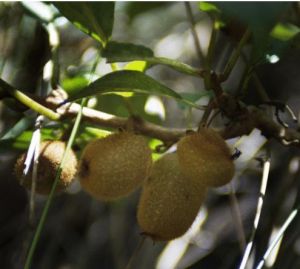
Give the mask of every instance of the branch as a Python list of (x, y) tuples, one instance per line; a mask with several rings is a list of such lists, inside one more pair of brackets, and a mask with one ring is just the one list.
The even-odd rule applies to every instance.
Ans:
[[(232, 121), (225, 129), (219, 131), (223, 138), (227, 139), (249, 134), (255, 128), (261, 130), (262, 134), (268, 138), (273, 138), (277, 140), (285, 146), (292, 145), (300, 146), (300, 132), (293, 129), (284, 127), (267, 115), (264, 110), (251, 106), (244, 106), (232, 96), (223, 92), (218, 80), (214, 78), (212, 87), (216, 95), (216, 99), (212, 100), (214, 107), (220, 109), (220, 111)], [(65, 118), (75, 118), (81, 109), (80, 105), (75, 103), (68, 103), (63, 106), (59, 106), (67, 99), (66, 93), (59, 89), (53, 90), (51, 95), (44, 100), (40, 100), (40, 98), (36, 97), (31, 98), (19, 91), (0, 79), (0, 88), (7, 92), (28, 107), (49, 118), (56, 121)], [(156, 138), (165, 142), (170, 142), (175, 143), (186, 133), (186, 129), (182, 129), (168, 128), (145, 121), (139, 118), (134, 118), (134, 131), (150, 137)], [(127, 128), (128, 118), (119, 117), (89, 108), (84, 107), (82, 112), (83, 120), (102, 127), (121, 128)]]
[[(222, 111), (222, 107), (230, 107), (230, 110), (225, 111), (225, 113), (232, 121), (230, 125), (219, 131), (223, 138), (227, 139), (249, 134), (254, 128), (261, 130), (262, 134), (268, 138), (274, 138), (284, 145), (288, 145), (295, 144), (300, 147), (300, 133), (295, 130), (289, 128), (285, 128), (268, 116), (264, 110), (252, 106), (246, 107), (243, 106), (230, 95), (222, 95), (222, 98), (218, 104)], [(136, 119), (134, 122), (134, 130), (139, 133), (151, 137), (167, 142), (176, 142), (186, 133), (186, 129), (182, 129), (168, 128), (145, 121), (142, 119)], [(90, 108), (84, 107), (82, 112), (83, 114), (83, 120), (102, 127), (119, 128), (126, 128), (128, 118), (120, 117), (99, 111)], [(80, 110), (80, 105), (75, 103), (69, 103), (57, 109), (57, 113), (61, 115), (62, 118), (74, 118)], [(64, 91), (60, 90), (55, 90), (46, 100), (46, 104), (54, 109), (58, 107), (66, 98)]]
[[(163, 127), (143, 120), (139, 118), (134, 120), (134, 130), (139, 133), (167, 142), (174, 142), (178, 141), (181, 137), (185, 135), (187, 129), (172, 129)], [(96, 110), (90, 108), (84, 107), (82, 111), (83, 120), (102, 127), (119, 128), (126, 128), (128, 122), (128, 118), (115, 116), (111, 114), (106, 113)], [(74, 118), (77, 114), (80, 109), (80, 105), (76, 103), (70, 103), (58, 108), (57, 112), (63, 118)], [(47, 106), (54, 108), (59, 106), (66, 98), (65, 93), (61, 90), (56, 90), (52, 92), (52, 96), (49, 96), (46, 100)]]

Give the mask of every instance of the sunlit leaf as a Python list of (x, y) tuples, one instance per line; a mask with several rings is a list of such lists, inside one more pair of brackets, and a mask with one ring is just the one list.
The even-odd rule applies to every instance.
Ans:
[(145, 61), (133, 61), (126, 64), (126, 66), (122, 69), (125, 70), (130, 70), (144, 72), (146, 70), (147, 66), (147, 62)]
[(119, 92), (134, 92), (150, 94), (154, 94), (163, 95), (180, 99), (182, 97), (172, 90), (165, 86), (161, 84), (152, 78), (142, 73), (142, 72), (122, 70), (110, 73), (100, 78), (81, 90), (78, 94), (73, 95), (68, 99), (71, 101), (81, 98), (97, 94), (101, 94)]
[(106, 58), (108, 63), (115, 62), (143, 61), (148, 63), (148, 66), (160, 64), (165, 65), (173, 69), (186, 74), (196, 76), (201, 76), (201, 71), (197, 69), (179, 61), (162, 57), (154, 57), (152, 50), (146, 47), (129, 43), (125, 43), (109, 42), (106, 48), (102, 52), (102, 56)]
[(52, 3), (60, 12), (64, 16), (74, 24), (78, 28), (85, 33), (91, 36), (98, 41), (102, 43), (103, 46), (105, 46), (110, 37), (112, 33), (114, 18), (114, 7), (115, 3), (113, 1), (89, 2), (63, 2), (58, 1)]
[(152, 158), (154, 161), (158, 160), (161, 156), (161, 154), (156, 152), (157, 151), (155, 151), (158, 146), (162, 146), (163, 144), (164, 143), (160, 140), (152, 138), (151, 140), (150, 138), (149, 145), (150, 149), (151, 147), (152, 153)]
[(184, 99), (178, 94), (176, 92), (157, 81), (141, 72), (135, 71), (123, 70), (110, 73), (106, 75), (95, 81), (86, 87), (76, 94), (72, 95), (67, 101), (74, 101), (81, 98), (93, 95), (100, 94), (119, 92), (131, 92), (148, 94), (164, 96), (171, 97), (184, 102), (192, 106), (197, 107), (194, 103)]
[(139, 45), (128, 43), (121, 43), (113, 41), (110, 41), (105, 48), (102, 53), (103, 57), (107, 58), (107, 62), (111, 63), (114, 62), (123, 62), (146, 58), (149, 57), (153, 57), (153, 54), (154, 55), (152, 50), (146, 47)]
[[(32, 138), (33, 132), (32, 130), (27, 130), (18, 135), (19, 136), (13, 137), (11, 136), (6, 139), (1, 139), (0, 142), (0, 152), (3, 152), (11, 150), (11, 149), (22, 150), (24, 151), (28, 149), (30, 142)], [(55, 133), (53, 128), (42, 128), (41, 130), (41, 134), (42, 140), (53, 140), (58, 139), (57, 135)]]
[(112, 132), (110, 132), (106, 130), (101, 129), (87, 126), (86, 128), (85, 126), (85, 132), (94, 137), (101, 138), (102, 138), (110, 134)]
[(72, 78), (66, 78), (62, 81), (62, 85), (63, 89), (69, 93), (76, 92), (84, 87), (88, 85), (89, 81), (86, 77), (80, 76)]
[(204, 12), (213, 13), (220, 13), (220, 10), (214, 3), (201, 1), (200, 3), (199, 1), (199, 9)]
[(283, 41), (287, 41), (293, 38), (300, 32), (300, 28), (293, 24), (285, 23), (286, 24), (281, 23), (278, 23), (273, 29), (271, 33), (271, 36), (278, 39)]

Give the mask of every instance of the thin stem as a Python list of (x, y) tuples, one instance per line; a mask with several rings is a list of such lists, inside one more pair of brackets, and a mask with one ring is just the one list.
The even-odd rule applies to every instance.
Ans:
[(207, 54), (206, 63), (207, 70), (211, 70), (212, 64), (213, 55), (215, 44), (215, 42), (217, 34), (216, 22), (214, 20), (213, 23), (212, 30)]
[(263, 201), (265, 194), (268, 180), (270, 168), (270, 161), (268, 158), (268, 160), (264, 162), (262, 179), (261, 182), (260, 191), (260, 195), (258, 199), (258, 201), (255, 218), (254, 219), (253, 227), (249, 241), (245, 250), (244, 253), (239, 269), (245, 269), (252, 249), (254, 239), (258, 226), (259, 221), (261, 214), (263, 203)]
[[(75, 139), (76, 134), (79, 128), (80, 123), (82, 116), (82, 109), (78, 111), (78, 112), (68, 143), (61, 162), (56, 174), (56, 176), (49, 195), (44, 208), (40, 219), (36, 230), (32, 241), (30, 247), (28, 254), (26, 258), (24, 269), (30, 269), (31, 264), (34, 253), (39, 239), (46, 220), (51, 203), (56, 189), (56, 187), (60, 178), (61, 172), (66, 160), (67, 152), (70, 150), (73, 143)], [(81, 108), (85, 102), (84, 98), (81, 103)]]
[(213, 108), (213, 100), (210, 100), (208, 104), (206, 109), (203, 114), (201, 120), (198, 125), (198, 130), (202, 127), (207, 125), (207, 122), (212, 112)]
[(298, 212), (299, 209), (294, 209), (290, 214), (286, 220), (277, 234), (275, 238), (270, 245), (266, 251), (263, 257), (258, 265), (257, 265), (256, 269), (260, 269), (263, 268), (264, 265), (266, 260), (271, 253), (272, 251), (280, 241), (280, 240), (283, 236), (286, 230), (292, 222), (296, 216)]
[(136, 247), (127, 264), (125, 268), (126, 269), (131, 269), (134, 261), (135, 261), (136, 258), (144, 243), (146, 238), (144, 235), (139, 241)]
[(240, 247), (241, 251), (245, 248), (246, 243), (245, 232), (243, 226), (241, 214), (237, 199), (234, 189), (231, 183), (230, 185), (230, 200), (232, 209), (232, 213), (235, 220), (234, 222), (235, 224), (239, 240)]
[(241, 51), (243, 47), (246, 43), (250, 37), (251, 34), (249, 30), (247, 30), (240, 41), (237, 48), (236, 49), (232, 54), (227, 63), (224, 70), (223, 74), (221, 76), (221, 80), (225, 82), (231, 73), (238, 59), (241, 54)]
[(202, 51), (200, 43), (195, 27), (196, 24), (194, 19), (190, 3), (188, 2), (184, 2), (188, 19), (189, 19), (190, 24), (195, 46), (197, 55), (201, 63), (202, 63), (206, 62), (203, 60), (205, 59), (203, 54)]
[[(28, 254), (26, 258), (24, 269), (30, 269), (30, 264), (31, 266), (33, 256), (39, 239), (47, 217), (48, 213), (57, 185), (59, 181), (62, 170), (66, 161), (67, 152), (71, 150), (72, 145), (74, 141), (79, 128), (80, 123), (83, 115), (83, 108), (86, 103), (87, 99), (83, 98), (76, 116), (75, 122), (67, 144), (66, 149), (62, 158), (62, 160), (57, 171), (56, 176), (49, 195), (44, 208), (36, 230), (32, 241), (30, 247)], [(98, 62), (101, 55), (98, 54), (95, 62), (92, 67), (91, 73), (94, 73)]]
[(262, 84), (256, 72), (254, 70), (253, 77), (254, 81), (256, 85), (256, 87), (255, 88), (260, 97), (263, 102), (267, 102), (271, 100)]
[(15, 89), (4, 81), (5, 80), (0, 79), (0, 89), (2, 89), (7, 92), (16, 99), (23, 104), (28, 107), (42, 115), (43, 115), (48, 118), (56, 121), (60, 119), (60, 115), (49, 109), (40, 104), (32, 99), (22, 92), (16, 89)]

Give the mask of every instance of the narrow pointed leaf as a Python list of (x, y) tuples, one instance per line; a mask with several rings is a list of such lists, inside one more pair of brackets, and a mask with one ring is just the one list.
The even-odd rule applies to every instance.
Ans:
[(78, 99), (93, 95), (100, 94), (122, 92), (131, 92), (157, 95), (170, 97), (184, 102), (194, 107), (198, 107), (193, 103), (189, 101), (184, 99), (178, 94), (176, 92), (143, 73), (136, 71), (123, 70), (114, 72), (108, 74), (95, 81), (86, 87), (76, 94), (72, 95), (68, 100), (70, 102), (74, 101)]
[(121, 43), (113, 41), (110, 41), (102, 52), (102, 56), (106, 58), (108, 63), (120, 62), (139, 61), (144, 61), (148, 63), (149, 67), (152, 65), (162, 64), (182, 73), (195, 76), (202, 76), (202, 71), (179, 61), (162, 57), (155, 57), (152, 50), (144, 46), (128, 43)]
[(148, 57), (153, 57), (154, 55), (153, 51), (151, 49), (141, 45), (138, 45), (130, 43), (121, 43), (113, 41), (110, 41), (102, 52), (102, 56), (106, 58), (107, 58), (107, 62), (111, 63), (116, 62), (132, 61), (138, 59), (142, 59)]

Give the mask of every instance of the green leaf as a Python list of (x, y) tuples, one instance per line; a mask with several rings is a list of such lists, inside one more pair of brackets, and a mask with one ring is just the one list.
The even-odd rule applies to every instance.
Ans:
[(278, 19), (281, 13), (289, 7), (290, 3), (286, 2), (231, 2), (216, 2), (215, 4), (222, 12), (226, 16), (239, 21), (249, 26), (253, 33), (255, 37), (260, 38), (270, 31)]
[(300, 28), (293, 24), (285, 23), (278, 23), (273, 29), (271, 33), (271, 36), (275, 38), (283, 41), (287, 41), (292, 39), (293, 38), (300, 32)]
[(70, 102), (74, 101), (78, 99), (93, 95), (100, 94), (112, 93), (117, 92), (131, 92), (149, 94), (153, 94), (162, 96), (171, 97), (184, 102), (194, 107), (198, 107), (193, 103), (189, 101), (182, 98), (179, 94), (150, 77), (141, 72), (124, 70), (113, 72), (108, 74), (95, 81), (88, 86), (84, 88), (78, 93), (71, 96), (68, 100)]
[(124, 70), (130, 70), (144, 72), (147, 68), (147, 62), (145, 61), (132, 61), (127, 64), (126, 65), (123, 69)]
[(161, 9), (165, 9), (172, 4), (174, 4), (174, 2), (154, 1), (148, 2), (150, 1), (124, 1), (125, 4), (126, 2), (125, 12), (126, 10), (126, 15), (128, 15), (130, 21), (131, 21), (137, 16), (142, 15), (147, 12), (150, 12), (154, 10)]
[(53, 2), (53, 4), (60, 12), (64, 16), (74, 24), (78, 28), (85, 33), (89, 35), (98, 41), (101, 42), (104, 48), (112, 33), (114, 17), (114, 7), (115, 3), (111, 1), (112, 2), (61, 2)]
[(243, 2), (215, 2), (215, 4), (221, 11), (222, 15), (232, 28), (231, 32), (240, 31), (239, 28), (249, 28), (253, 35), (253, 52), (251, 62), (253, 63), (257, 63), (264, 59), (270, 44), (270, 33), (273, 28), (280, 18), (281, 14), (287, 10), (290, 7), (291, 3), (286, 1), (276, 2)]
[(155, 57), (151, 58), (145, 58), (144, 60), (148, 62), (150, 64), (154, 65), (158, 64), (165, 65), (179, 72), (194, 76), (202, 76), (202, 71), (203, 70), (197, 69), (191, 66), (176, 60), (171, 59), (163, 57)]
[(85, 149), (84, 148), (90, 141), (98, 138), (102, 138), (110, 134), (111, 132), (101, 129), (88, 126), (85, 126), (77, 136), (76, 141), (76, 145), (80, 146), (81, 149)]
[(20, 135), (33, 124), (35, 120), (33, 117), (30, 118), (26, 117), (25, 117), (20, 120), (7, 132), (2, 136), (0, 140), (14, 139)]
[[(13, 138), (11, 137), (6, 138), (8, 139), (1, 139), (0, 142), (0, 153), (11, 151), (11, 149), (23, 150), (23, 151), (28, 149), (31, 139), (32, 139), (33, 131), (27, 130), (26, 130), (19, 135)], [(55, 135), (55, 131), (57, 131), (56, 127), (54, 132), (54, 127), (52, 128), (42, 128), (41, 131), (42, 140), (54, 140), (58, 139), (57, 135)]]
[(127, 62), (132, 61), (138, 59), (142, 59), (148, 57), (153, 57), (154, 54), (152, 50), (146, 47), (129, 43), (121, 43), (113, 41), (110, 41), (105, 48), (102, 53), (102, 56), (106, 58), (108, 63), (117, 62)]
[(66, 78), (62, 81), (62, 85), (63, 89), (69, 93), (73, 93), (76, 92), (84, 87), (88, 85), (89, 81), (88, 79), (82, 76), (76, 76), (78, 77)]
[(129, 43), (119, 43), (112, 41), (107, 44), (107, 47), (103, 49), (102, 54), (103, 57), (107, 58), (107, 62), (111, 63), (114, 62), (119, 62), (140, 61), (144, 61), (153, 66), (159, 64), (165, 65), (177, 71), (190, 75), (197, 76), (201, 76), (201, 70), (197, 69), (179, 61), (166, 58), (162, 57), (154, 57), (152, 50), (146, 47)]
[(214, 14), (217, 13), (217, 14), (220, 13), (220, 10), (214, 3), (201, 1), (199, 4), (199, 8), (201, 11)]

